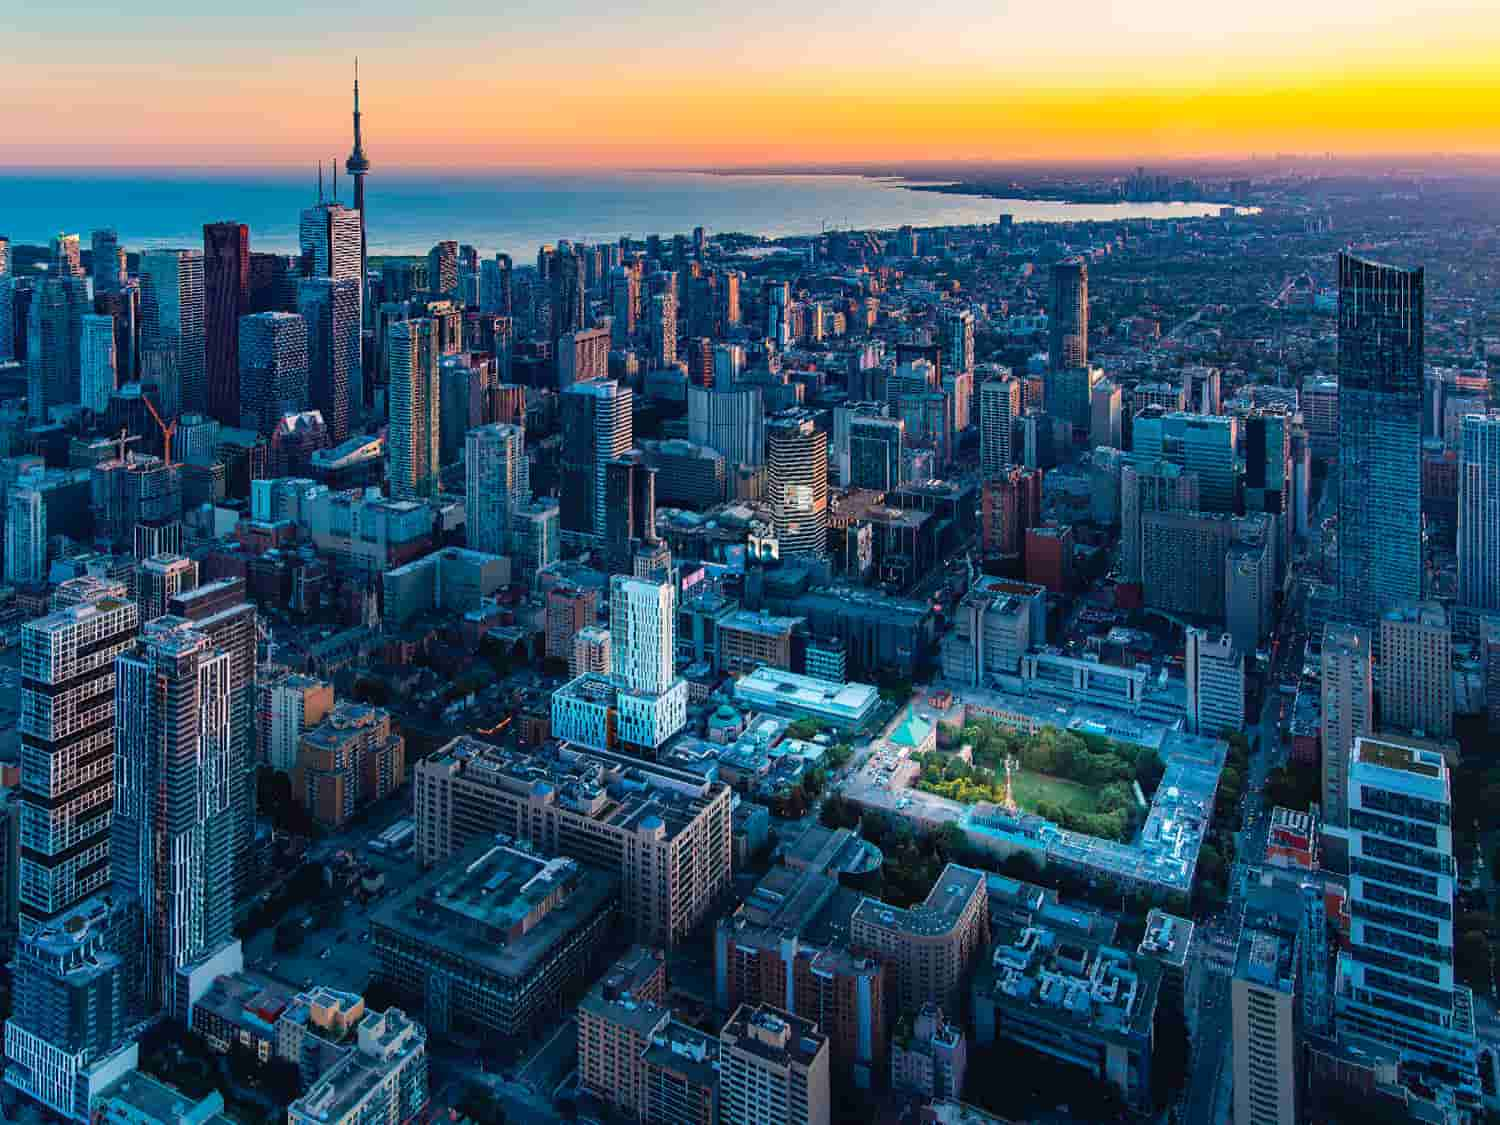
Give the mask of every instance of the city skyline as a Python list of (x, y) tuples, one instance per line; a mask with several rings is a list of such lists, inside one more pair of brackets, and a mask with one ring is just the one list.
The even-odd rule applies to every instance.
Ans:
[[(82, 35), (65, 4), (27, 11), (12, 32), (16, 62), (1, 79), (10, 167), (298, 166), (348, 149), (328, 147), (336, 135), (347, 145), (348, 81), (357, 53), (364, 70), (365, 143), (384, 171), (405, 167), (728, 167), (872, 160), (1009, 161), (1213, 157), (1296, 151), (1343, 154), (1463, 152), (1500, 154), (1500, 126), (1485, 109), (1500, 92), (1490, 61), (1500, 40), (1500, 14), (1473, 0), (1432, 11), (1340, 0), (1309, 9), (1280, 0), (1246, 9), (1202, 10), (1177, 0), (1151, 0), (1118, 19), (1108, 5), (1018, 11), (961, 0), (942, 0), (912, 29), (909, 10), (888, 3), (810, 11), (782, 0), (760, 8), (754, 21), (708, 20), (666, 2), (612, 24), (570, 2), (507, 19), (503, 32), (478, 29), (468, 0), (440, 3), (415, 43), (405, 10), (387, 3), (359, 9), (359, 29), (335, 46), (282, 51), (295, 12), (282, 0), (263, 5), (250, 27), (227, 12), (185, 14), (174, 0), (136, 14), (93, 13)], [(613, 50), (592, 71), (537, 98), (555, 50), (573, 42), (574, 17), (583, 17)], [(642, 69), (637, 58), (670, 42), (671, 65)], [(121, 85), (133, 89), (136, 114), (118, 114)], [(416, 95), (402, 77), (415, 69), (427, 76)], [(489, 65), (487, 45), (503, 52), (504, 66)], [(52, 48), (61, 40), (72, 46), (65, 59)]]

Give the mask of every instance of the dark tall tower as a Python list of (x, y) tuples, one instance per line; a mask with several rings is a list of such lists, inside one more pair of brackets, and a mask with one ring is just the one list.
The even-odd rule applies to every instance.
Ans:
[(361, 119), (357, 64), (356, 57), (353, 93), (353, 149), (346, 162), (346, 170), (353, 178), (354, 184), (353, 207), (360, 215), (361, 250), (360, 259), (360, 285), (362, 294), (367, 278), (367, 249), (364, 182), (370, 166), (362, 146)]
[(1052, 300), (1049, 312), (1050, 350), (1049, 360), (1053, 371), (1087, 367), (1088, 302), (1087, 265), (1079, 258), (1056, 263), (1052, 268)]
[(242, 223), (218, 222), (203, 226), (204, 252), (204, 312), (206, 399), (207, 413), (225, 425), (238, 426), (240, 421), (238, 336), (239, 318), (249, 313), (250, 252), (248, 227)]
[(1338, 261), (1339, 593), (1344, 615), (1358, 625), (1370, 625), (1397, 602), (1422, 597), (1421, 451), (1421, 410), (1424, 352), (1424, 270), (1402, 269), (1341, 253)]

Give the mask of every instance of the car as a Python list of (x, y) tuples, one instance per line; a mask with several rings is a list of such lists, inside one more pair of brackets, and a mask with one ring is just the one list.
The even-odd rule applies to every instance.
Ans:
[(327, 960), (331, 954), (332, 950), (331, 948), (325, 948), (319, 955), (319, 960)]

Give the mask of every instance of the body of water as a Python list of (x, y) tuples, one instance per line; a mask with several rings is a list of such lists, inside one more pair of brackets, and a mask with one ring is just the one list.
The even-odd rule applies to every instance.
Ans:
[[(811, 234), (832, 226), (866, 229), (992, 223), (1003, 212), (1020, 222), (1184, 218), (1217, 214), (1218, 204), (1160, 203), (1078, 204), (997, 199), (908, 190), (898, 182), (850, 175), (719, 175), (699, 173), (398, 173), (381, 174), (378, 169), (367, 178), (367, 220), (371, 254), (423, 254), (440, 238), (475, 245), (484, 255), (506, 250), (521, 264), (534, 260), (538, 246), (565, 238), (594, 244), (632, 235), (687, 233), (700, 224), (710, 231), (780, 236)], [(113, 226), (126, 247), (201, 245), (201, 225), (219, 219), (248, 223), (254, 250), (295, 252), (299, 211), (317, 200), (316, 172), (298, 178), (282, 172), (0, 172), (0, 233), (19, 243), (41, 243), (58, 231), (81, 233)], [(352, 198), (351, 178), (340, 175), (340, 198)]]

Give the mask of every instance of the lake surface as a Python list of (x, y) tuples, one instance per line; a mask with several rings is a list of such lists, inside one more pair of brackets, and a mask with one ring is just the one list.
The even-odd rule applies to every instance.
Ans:
[[(700, 224), (712, 233), (736, 231), (771, 236), (812, 234), (831, 226), (872, 229), (985, 223), (1009, 212), (1019, 222), (1186, 218), (1217, 214), (1218, 203), (1075, 204), (999, 199), (909, 190), (898, 181), (847, 175), (719, 175), (704, 173), (422, 173), (407, 171), (382, 174), (376, 169), (367, 180), (367, 220), (371, 254), (423, 254), (440, 238), (472, 244), (486, 255), (503, 249), (520, 263), (533, 262), (538, 246), (562, 239), (599, 243), (630, 235), (687, 233)], [(0, 233), (19, 243), (41, 243), (60, 230), (88, 235), (90, 229), (114, 226), (126, 247), (200, 245), (203, 223), (232, 219), (250, 225), (252, 249), (295, 252), (299, 211), (317, 200), (316, 173), (296, 177), (284, 172), (46, 172), (0, 171)], [(341, 198), (352, 198), (350, 178), (340, 175)]]

